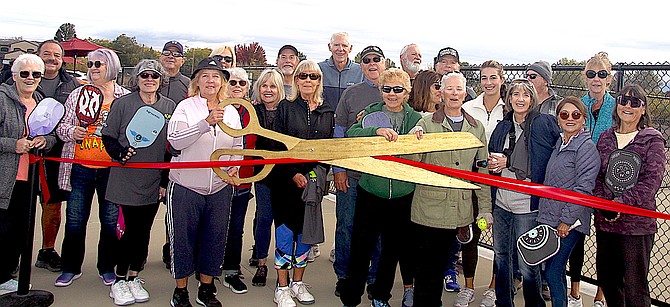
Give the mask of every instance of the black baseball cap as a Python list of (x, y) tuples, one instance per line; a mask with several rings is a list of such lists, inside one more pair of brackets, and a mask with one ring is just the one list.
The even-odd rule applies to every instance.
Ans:
[(297, 48), (291, 45), (285, 45), (281, 47), (278, 52), (278, 57), (281, 53), (281, 52), (287, 49), (292, 50), (295, 54), (297, 57), (299, 54)]
[(169, 47), (173, 47), (177, 49), (177, 51), (178, 51), (183, 54), (184, 52), (184, 50), (182, 44), (176, 41), (169, 41), (164, 45), (163, 50), (167, 50)]
[(191, 79), (194, 79), (197, 73), (201, 70), (206, 69), (217, 70), (222, 72), (226, 80), (229, 80), (230, 77), (230, 73), (225, 69), (220, 61), (212, 57), (207, 57), (200, 61), (198, 64), (191, 77)]
[(366, 46), (361, 52), (361, 59), (370, 54), (375, 54), (385, 58), (385, 57), (382, 50), (379, 47), (375, 46)]
[(454, 56), (459, 63), (460, 61), (459, 55), (457, 50), (451, 47), (447, 47), (442, 49), (438, 52), (437, 58), (436, 56), (437, 61), (441, 60), (442, 57), (447, 55)]

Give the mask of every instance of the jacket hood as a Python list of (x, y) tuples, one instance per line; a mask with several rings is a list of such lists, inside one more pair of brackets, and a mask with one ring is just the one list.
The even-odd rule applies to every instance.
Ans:
[(1, 85), (0, 86), (0, 93), (4, 94), (15, 102), (20, 101), (17, 90), (15, 85), (11, 84), (12, 85), (5, 83)]

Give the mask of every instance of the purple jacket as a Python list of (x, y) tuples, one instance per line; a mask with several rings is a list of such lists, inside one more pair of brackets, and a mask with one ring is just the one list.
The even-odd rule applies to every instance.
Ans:
[[(665, 149), (665, 141), (660, 132), (652, 128), (646, 128), (640, 131), (635, 137), (624, 149), (637, 153), (643, 159), (637, 182), (634, 187), (626, 191), (619, 197), (615, 199), (613, 193), (605, 186), (605, 175), (610, 154), (617, 149), (617, 141), (613, 127), (602, 133), (598, 141), (597, 146), (601, 160), (601, 165), (594, 191), (595, 196), (632, 206), (656, 211), (656, 194), (660, 187), (666, 164)], [(657, 233), (656, 219), (626, 214), (621, 214), (620, 218), (613, 222), (606, 222), (600, 211), (596, 209), (595, 218), (595, 226), (597, 230), (625, 235), (648, 235)]]

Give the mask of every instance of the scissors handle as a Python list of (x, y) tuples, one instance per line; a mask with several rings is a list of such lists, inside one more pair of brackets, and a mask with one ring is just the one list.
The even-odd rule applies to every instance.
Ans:
[[(229, 176), (227, 172), (222, 169), (218, 167), (213, 167), (212, 169), (222, 180), (226, 180), (231, 181), (237, 185), (246, 183), (250, 183), (259, 181), (265, 178), (270, 172), (274, 166), (274, 164), (268, 164), (263, 166), (262, 170), (257, 174), (251, 177), (244, 178), (234, 177)], [(219, 161), (219, 158), (223, 155), (230, 155), (229, 151), (232, 149), (218, 149), (213, 152), (210, 156), (210, 161)]]
[(225, 123), (221, 121), (216, 124), (224, 131), (224, 132), (233, 137), (241, 137), (249, 134), (253, 134), (261, 136), (283, 143), (289, 149), (300, 143), (301, 139), (285, 135), (262, 127), (259, 122), (254, 106), (246, 100), (238, 98), (228, 98), (220, 102), (218, 106), (220, 109), (232, 104), (238, 104), (246, 109), (250, 117), (247, 126), (241, 129), (235, 129), (230, 127)]

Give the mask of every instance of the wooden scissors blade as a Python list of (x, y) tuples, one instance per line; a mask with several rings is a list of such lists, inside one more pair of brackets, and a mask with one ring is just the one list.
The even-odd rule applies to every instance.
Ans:
[(426, 185), (449, 188), (469, 189), (473, 190), (481, 188), (471, 183), (412, 166), (392, 161), (379, 160), (371, 157), (355, 158), (341, 159), (326, 161), (321, 161), (324, 163), (383, 177)]

